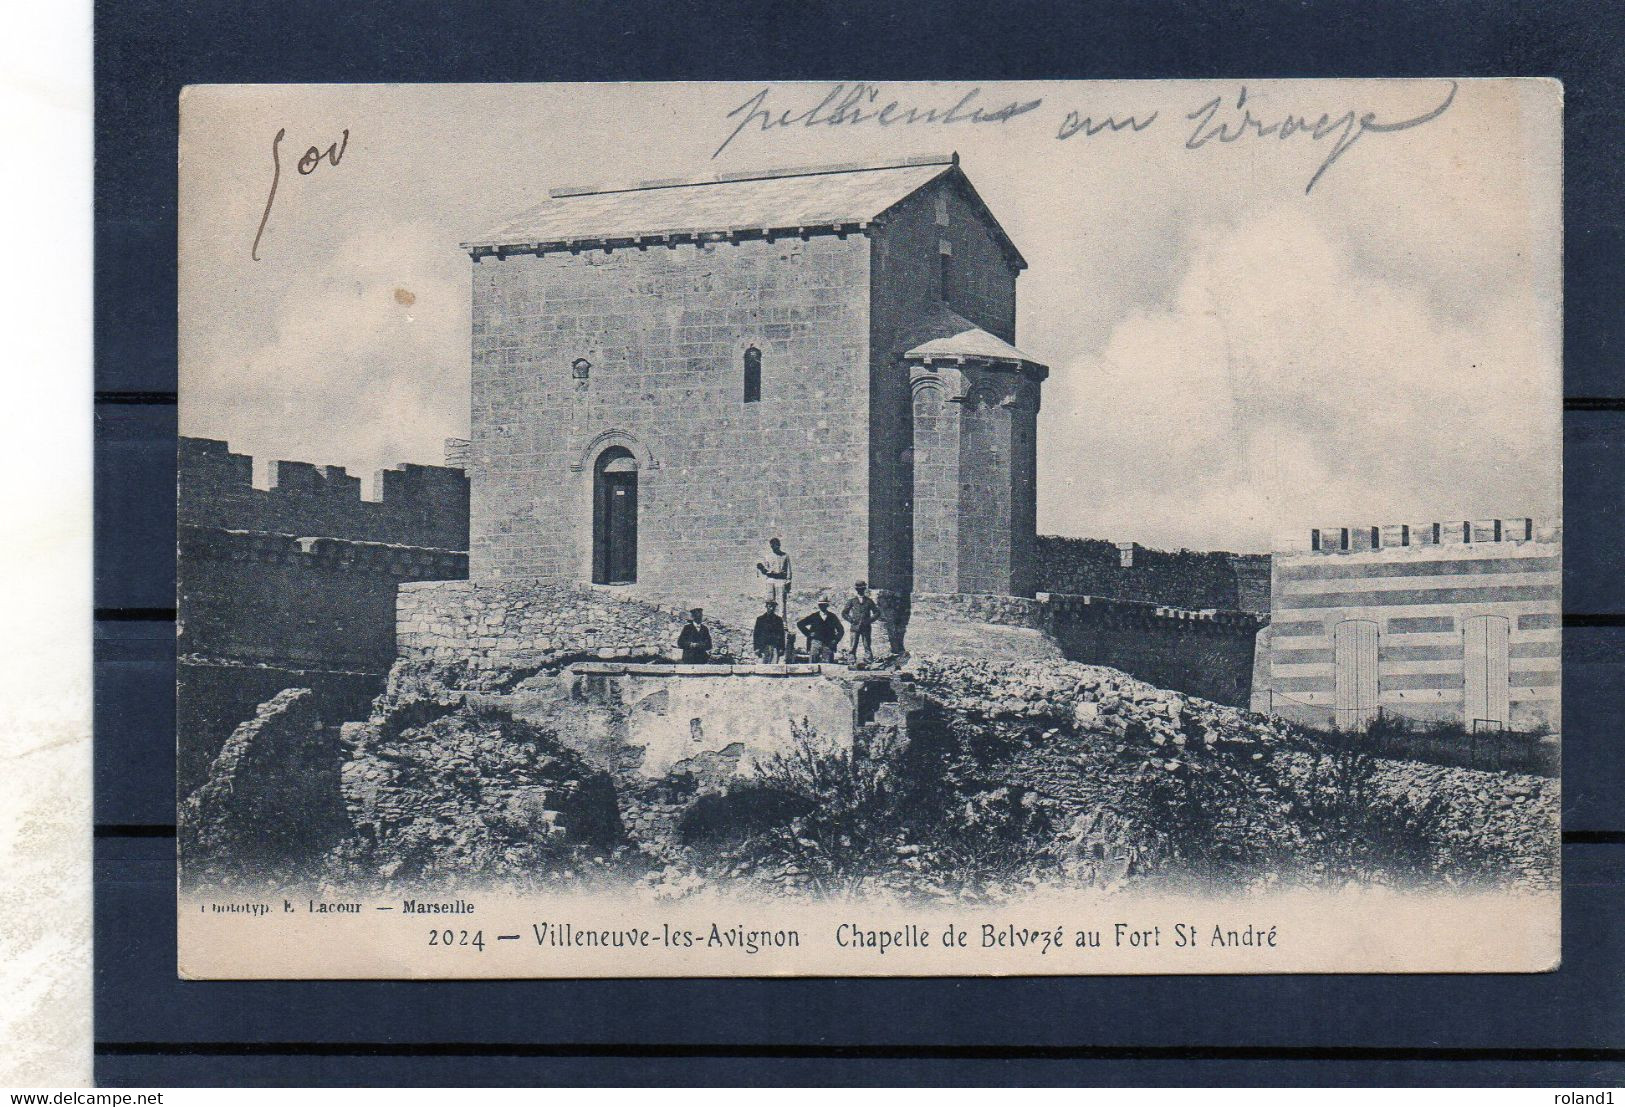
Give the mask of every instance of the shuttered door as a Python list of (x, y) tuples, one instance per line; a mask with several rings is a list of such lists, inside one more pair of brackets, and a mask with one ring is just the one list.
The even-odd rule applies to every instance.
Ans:
[(1375, 622), (1364, 620), (1348, 620), (1337, 624), (1334, 631), (1335, 659), (1335, 721), (1338, 729), (1364, 731), (1377, 713), (1377, 626)]
[(1481, 727), (1505, 728), (1509, 715), (1508, 648), (1509, 620), (1499, 616), (1476, 616), (1465, 621), (1464, 628), (1464, 721), (1469, 728)]

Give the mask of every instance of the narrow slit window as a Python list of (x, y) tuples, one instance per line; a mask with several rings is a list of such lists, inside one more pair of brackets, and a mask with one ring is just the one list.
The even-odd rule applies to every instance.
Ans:
[(943, 303), (951, 303), (951, 292), (954, 274), (952, 250), (951, 243), (944, 240), (939, 242), (939, 297)]
[(743, 358), (743, 402), (748, 403), (760, 402), (761, 397), (761, 351), (754, 346), (749, 346), (745, 352)]

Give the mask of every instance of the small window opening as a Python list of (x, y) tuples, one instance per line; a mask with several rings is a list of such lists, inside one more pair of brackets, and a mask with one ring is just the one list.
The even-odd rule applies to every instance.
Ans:
[(949, 226), (949, 212), (947, 198), (939, 196), (935, 202), (935, 220), (937, 225), (942, 226)]
[(954, 275), (952, 249), (951, 244), (944, 240), (939, 243), (939, 297), (945, 304), (950, 302)]
[(759, 402), (761, 397), (761, 351), (754, 346), (749, 346), (745, 352), (743, 358), (744, 371), (743, 376), (743, 402), (748, 403)]

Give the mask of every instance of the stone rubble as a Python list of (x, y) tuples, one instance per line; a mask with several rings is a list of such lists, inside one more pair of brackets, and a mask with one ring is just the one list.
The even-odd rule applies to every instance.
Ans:
[[(916, 655), (910, 665), (922, 694), (957, 716), (1020, 735), (1020, 747), (1000, 768), (1012, 785), (1034, 789), (1063, 829), (1062, 837), (1094, 853), (1128, 862), (1143, 849), (1148, 826), (1164, 817), (1162, 808), (1139, 806), (1147, 772), (1196, 780), (1219, 796), (1225, 831), (1239, 838), (1306, 834), (1305, 849), (1317, 844), (1315, 826), (1303, 826), (1303, 813), (1283, 810), (1281, 796), (1311, 788), (1327, 762), (1313, 737), (1289, 723), (1155, 687), (1114, 670), (1068, 662), (1019, 662)], [(1406, 760), (1374, 758), (1370, 760), (1373, 798), (1412, 806), (1437, 803), (1445, 847), (1469, 856), (1491, 855), (1502, 879), (1534, 886), (1556, 886), (1560, 787), (1555, 779), (1512, 773), (1480, 771)], [(1233, 800), (1222, 801), (1226, 788), (1235, 793)]]
[[(1346, 845), (1324, 805), (1348, 794), (1325, 785), (1333, 762), (1306, 732), (1284, 722), (1152, 686), (1115, 670), (1062, 661), (1016, 661), (916, 654), (907, 663), (927, 716), (955, 745), (958, 768), (948, 766), (950, 828), (904, 820), (868, 842), (810, 834), (802, 817), (772, 816), (769, 853), (752, 855), (748, 842), (711, 869), (689, 850), (679, 830), (699, 795), (728, 795), (690, 774), (644, 782), (595, 768), (544, 728), (513, 719), (495, 702), (553, 667), (408, 660), (397, 663), (368, 720), (333, 729), (314, 716), (305, 690), (289, 690), (269, 701), (228, 740), (205, 785), (182, 806), (181, 829), (189, 861), (249, 860), (282, 850), (291, 858), (348, 835), (327, 857), (327, 878), (411, 881), (442, 874), (534, 885), (613, 871), (658, 897), (692, 895), (709, 881), (745, 879), (757, 887), (804, 895), (866, 888), (935, 897), (1010, 895), (1044, 882), (1113, 884), (1157, 874), (1192, 850), (1190, 796), (1203, 810), (1201, 853), (1266, 881), (1281, 878), (1297, 856), (1311, 878), (1335, 879)], [(1426, 818), (1418, 834), (1446, 857), (1486, 858), (1493, 879), (1538, 887), (1556, 885), (1558, 781), (1396, 760), (1368, 759), (1356, 798)], [(1034, 845), (998, 871), (968, 843), (991, 835)], [(270, 825), (297, 827), (301, 841), (257, 840), (243, 829)], [(857, 857), (868, 843), (869, 868), (847, 872), (830, 852)]]

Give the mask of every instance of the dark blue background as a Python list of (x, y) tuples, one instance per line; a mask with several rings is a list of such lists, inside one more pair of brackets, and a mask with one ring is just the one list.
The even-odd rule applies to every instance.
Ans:
[[(924, 3), (737, 2), (276, 4), (130, 1), (96, 5), (96, 1027), (98, 1079), (105, 1084), (931, 1083), (1206, 1084), (1618, 1084), (1625, 1069), (1622, 718), (1625, 713), (1625, 602), (1619, 570), (1624, 543), (1625, 381), (1621, 377), (1622, 166), (1620, 6), (1614, 3), (1310, 2)], [(177, 101), (186, 83), (750, 79), (966, 79), (1335, 76), (1557, 76), (1565, 81), (1566, 501), (1564, 968), (1541, 976), (1189, 977), (982, 980), (598, 981), (463, 983), (187, 983), (175, 979), (173, 727)]]

